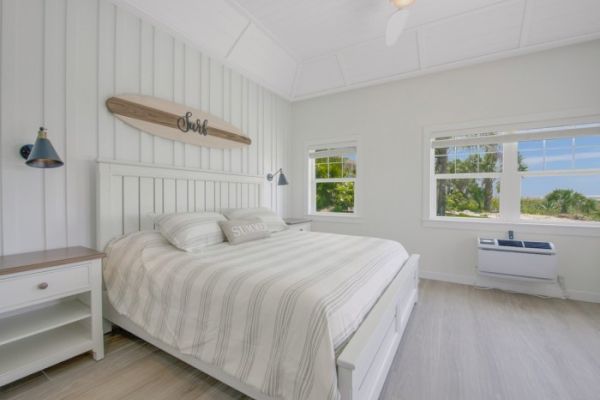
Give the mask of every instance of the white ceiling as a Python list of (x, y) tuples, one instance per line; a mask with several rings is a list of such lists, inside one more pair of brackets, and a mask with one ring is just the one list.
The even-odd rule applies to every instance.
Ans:
[(389, 48), (384, 45), (385, 23), (395, 8), (386, 0), (113, 0), (131, 8), (169, 29), (214, 57), (237, 69), (286, 98), (296, 100), (470, 64), (600, 38), (600, 0), (415, 0), (406, 31), (395, 46)]

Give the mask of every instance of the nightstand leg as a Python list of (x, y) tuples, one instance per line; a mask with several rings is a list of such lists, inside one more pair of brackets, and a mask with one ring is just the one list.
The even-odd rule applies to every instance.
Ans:
[(91, 323), (93, 346), (93, 358), (98, 361), (104, 358), (104, 341), (103, 334), (102, 311), (102, 283), (101, 260), (96, 260), (92, 262), (91, 275), (92, 288), (91, 293)]

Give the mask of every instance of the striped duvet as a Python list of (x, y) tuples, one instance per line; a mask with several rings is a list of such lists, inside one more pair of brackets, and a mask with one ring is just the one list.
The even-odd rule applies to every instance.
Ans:
[(285, 399), (338, 399), (336, 357), (409, 256), (399, 243), (381, 239), (289, 230), (277, 233), (268, 238), (234, 246), (224, 243), (206, 247), (201, 255), (176, 250), (157, 232), (138, 232), (116, 239), (108, 245), (104, 268), (104, 276), (109, 298), (115, 309), (158, 339), (219, 368), (270, 397)]

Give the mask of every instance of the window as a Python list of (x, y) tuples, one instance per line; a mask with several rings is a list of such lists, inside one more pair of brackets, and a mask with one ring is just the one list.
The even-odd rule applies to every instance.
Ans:
[(600, 223), (600, 124), (581, 125), (510, 131), (434, 136), (431, 140), (431, 153), (430, 217), (443, 219), (454, 218), (467, 218), (505, 221)]
[(309, 168), (309, 214), (336, 215), (356, 215), (357, 163), (357, 148), (355, 144), (351, 145), (344, 145), (327, 145), (310, 148), (308, 152)]

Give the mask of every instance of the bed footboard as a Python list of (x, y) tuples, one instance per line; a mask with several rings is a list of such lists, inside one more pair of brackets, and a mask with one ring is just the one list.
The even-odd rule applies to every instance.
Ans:
[(414, 305), (418, 298), (418, 273), (420, 256), (415, 254), (410, 256), (401, 270), (375, 305), (338, 358), (337, 362), (338, 372), (338, 383), (342, 400), (376, 400), (380, 393), (397, 350), (404, 331)]

